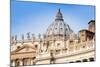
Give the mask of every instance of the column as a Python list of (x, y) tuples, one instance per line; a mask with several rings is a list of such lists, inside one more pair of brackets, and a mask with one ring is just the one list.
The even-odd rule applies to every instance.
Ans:
[(31, 65), (33, 65), (33, 61), (31, 57), (30, 64)]
[(20, 66), (23, 66), (23, 61), (24, 60), (20, 59)]
[(15, 60), (12, 60), (11, 62), (11, 66), (15, 66)]

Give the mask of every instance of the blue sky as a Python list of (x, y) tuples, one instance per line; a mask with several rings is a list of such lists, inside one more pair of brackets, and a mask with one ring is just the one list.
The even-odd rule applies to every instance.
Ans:
[(81, 29), (87, 29), (88, 25), (88, 23), (90, 20), (94, 20), (95, 18), (95, 8), (94, 6), (86, 5), (81, 5), (65, 4), (60, 4), (48, 3), (32, 2), (24, 2), (12, 0), (11, 3), (11, 35), (16, 35), (20, 36), (20, 35), (28, 33), (26, 32), (35, 33), (33, 34), (38, 35), (38, 33), (43, 33), (41, 34), (45, 33), (47, 28), (54, 20), (58, 9), (60, 8), (64, 18), (65, 23), (69, 24), (72, 30), (76, 32), (77, 32)]

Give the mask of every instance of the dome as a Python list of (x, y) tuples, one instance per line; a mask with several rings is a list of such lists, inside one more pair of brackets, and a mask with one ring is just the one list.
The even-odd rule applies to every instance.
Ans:
[(69, 34), (73, 32), (69, 25), (65, 23), (61, 12), (60, 9), (59, 9), (57, 13), (56, 17), (53, 23), (51, 24), (50, 25), (47, 30), (46, 33), (47, 36), (56, 35), (71, 35)]

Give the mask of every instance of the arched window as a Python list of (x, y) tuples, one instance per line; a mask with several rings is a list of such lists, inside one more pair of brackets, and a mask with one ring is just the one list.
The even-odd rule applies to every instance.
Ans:
[(85, 46), (82, 46), (82, 48), (85, 48)]
[(21, 46), (17, 46), (17, 49), (21, 48), (19, 47)]
[(60, 28), (62, 32), (63, 29), (64, 28)]
[(88, 62), (88, 60), (86, 59), (81, 60), (84, 62)]
[(78, 63), (82, 61), (78, 60), (76, 62)]
[(94, 58), (89, 58), (90, 63), (91, 62), (94, 61)]
[(70, 62), (68, 63), (75, 63), (72, 61)]
[(61, 46), (60, 45), (60, 43), (57, 43), (57, 47)]
[(36, 50), (38, 47), (37, 43), (35, 46)]

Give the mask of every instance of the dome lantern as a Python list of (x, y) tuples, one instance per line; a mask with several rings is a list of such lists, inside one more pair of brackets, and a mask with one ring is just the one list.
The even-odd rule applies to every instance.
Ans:
[(55, 21), (59, 20), (58, 21), (60, 20), (63, 21), (63, 17), (61, 12), (59, 8), (55, 19)]

